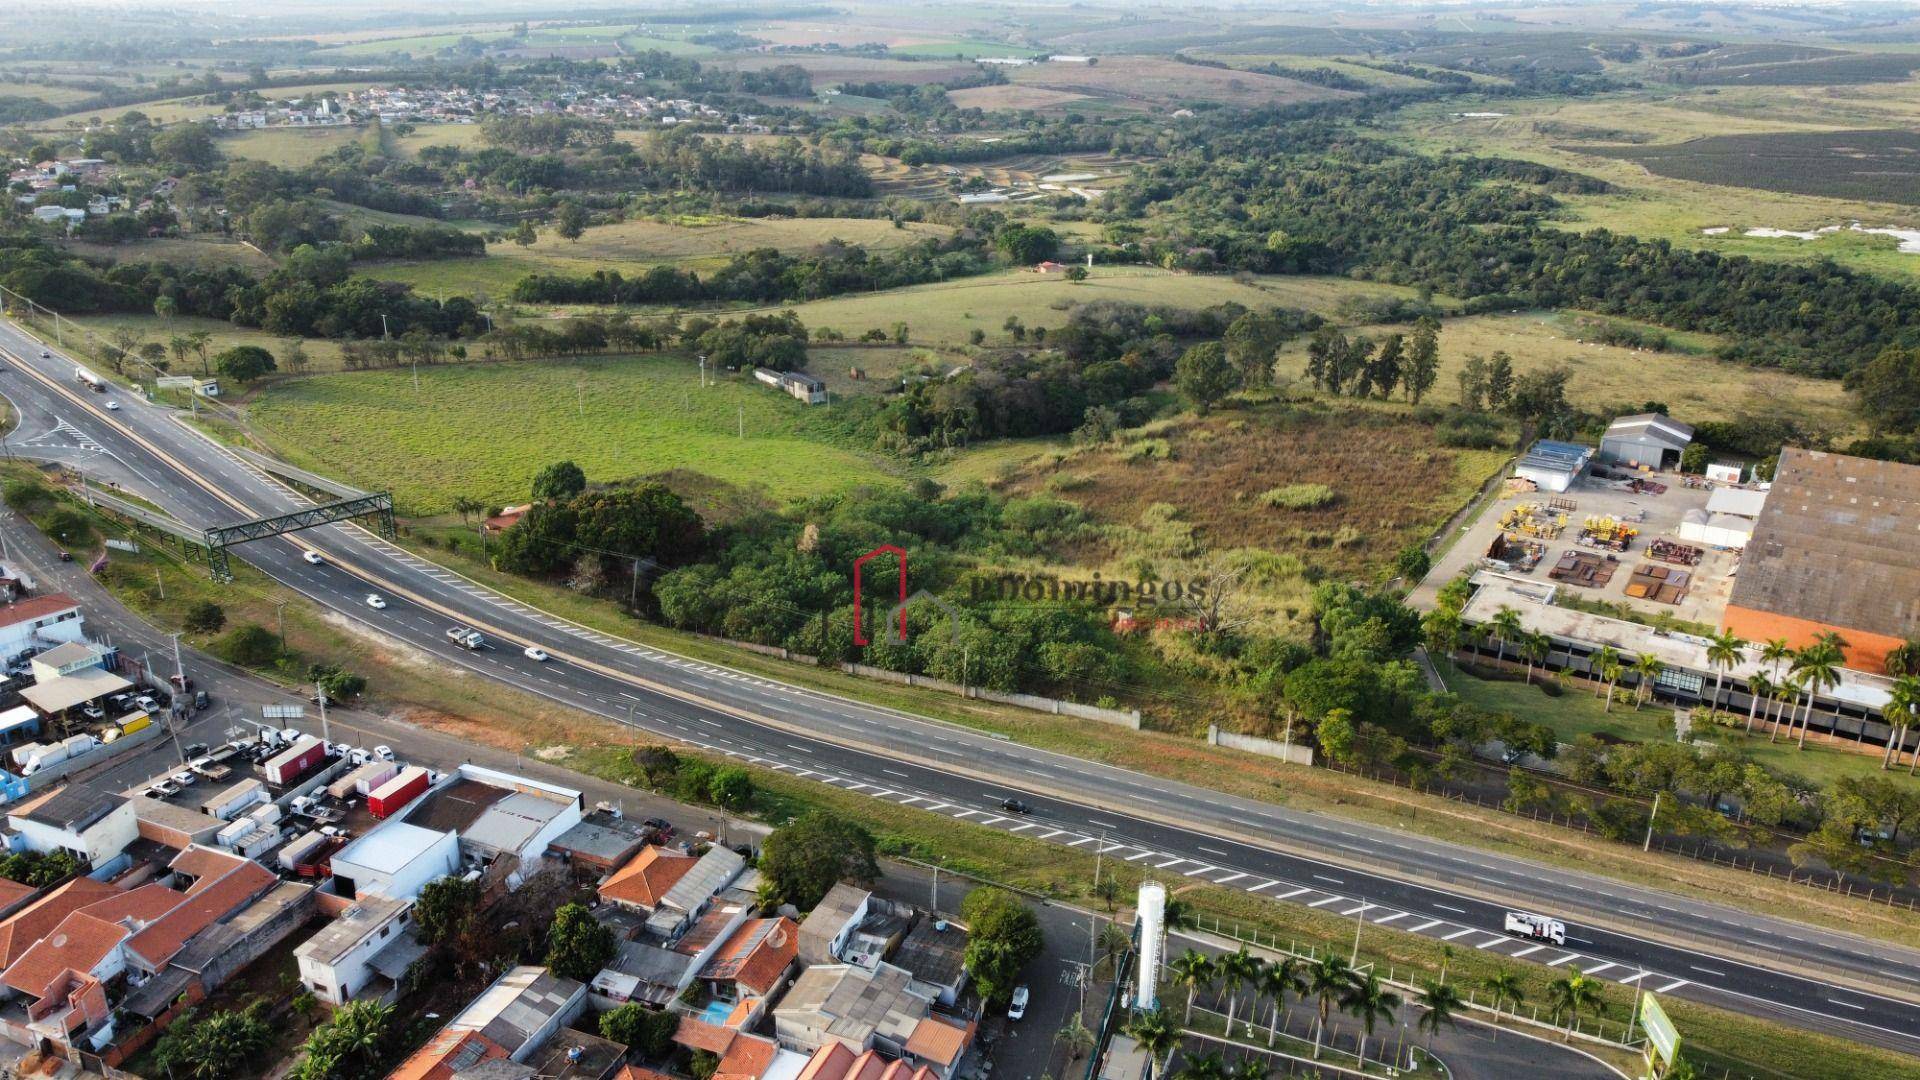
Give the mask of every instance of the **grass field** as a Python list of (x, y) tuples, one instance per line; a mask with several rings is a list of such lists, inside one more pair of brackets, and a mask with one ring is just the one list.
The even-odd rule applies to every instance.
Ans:
[[(225, 110), (224, 105), (205, 105), (203, 95), (196, 94), (153, 102), (64, 115), (22, 126), (28, 129), (67, 132), (69, 122), (84, 124), (96, 116), (109, 121), (129, 111), (141, 111), (156, 123), (164, 124), (203, 119), (219, 115)], [(367, 82), (318, 81), (314, 84), (276, 88), (271, 92), (277, 98), (297, 98), (309, 93), (340, 92), (367, 88), (371, 84)]]
[(1160, 57), (1109, 56), (1092, 65), (1045, 63), (1011, 69), (1009, 76), (1013, 84), (1081, 95), (1126, 111), (1160, 111), (1184, 104), (1207, 102), (1246, 107), (1339, 99), (1353, 96), (1351, 92), (1334, 90), (1285, 78), (1236, 70), (1195, 66)]
[[(1580, 340), (1580, 329), (1570, 316), (1544, 312), (1445, 319), (1441, 336), (1441, 371), (1428, 400), (1453, 403), (1458, 397), (1456, 374), (1467, 355), (1506, 351), (1519, 372), (1563, 365), (1572, 370), (1568, 398), (1577, 406), (1597, 411), (1654, 400), (1665, 402), (1676, 416), (1694, 420), (1728, 420), (1747, 413), (1782, 413), (1798, 417), (1813, 427), (1844, 434), (1856, 426), (1845, 391), (1838, 383), (1720, 362), (1704, 356), (1644, 351)], [(1283, 347), (1277, 367), (1281, 375), (1304, 378), (1306, 341), (1302, 338)], [(1675, 343), (1695, 346), (1706, 344), (1676, 333)], [(1377, 338), (1386, 330), (1407, 328), (1373, 328), (1368, 331)]]
[[(1469, 704), (1492, 711), (1506, 713), (1550, 725), (1562, 741), (1571, 742), (1580, 735), (1597, 734), (1631, 742), (1673, 740), (1672, 710), (1669, 706), (1649, 704), (1645, 709), (1633, 709), (1629, 691), (1620, 690), (1621, 699), (1607, 712), (1603, 696), (1595, 697), (1594, 688), (1583, 682), (1570, 683), (1557, 698), (1523, 681), (1487, 680), (1469, 676), (1448, 663), (1443, 670), (1449, 688)], [(1881, 771), (1878, 752), (1859, 753), (1852, 742), (1810, 737), (1805, 750), (1799, 750), (1787, 735), (1770, 744), (1765, 723), (1756, 722), (1751, 735), (1740, 728), (1697, 727), (1693, 734), (1736, 748), (1754, 761), (1780, 773), (1797, 775), (1824, 788), (1843, 778), (1881, 775), (1906, 781), (1905, 770)]]
[(1028, 327), (1063, 325), (1073, 305), (1103, 300), (1197, 308), (1233, 301), (1252, 308), (1291, 307), (1328, 311), (1345, 297), (1360, 295), (1413, 295), (1412, 290), (1333, 277), (1285, 276), (1255, 277), (1247, 285), (1227, 276), (1182, 274), (1150, 267), (1096, 267), (1086, 282), (1072, 283), (1059, 276), (1012, 270), (875, 294), (854, 295), (791, 306), (808, 326), (835, 328), (855, 337), (865, 330), (905, 321), (917, 343), (956, 345), (965, 343), (972, 329), (984, 329), (992, 342), (1006, 341), (1002, 326), (1008, 315), (1018, 316)]
[[(99, 315), (67, 320), (69, 324), (93, 333), (99, 346), (107, 344), (116, 330), (129, 329), (139, 333), (145, 342), (167, 343), (171, 336), (201, 331), (210, 333), (209, 357), (236, 345), (257, 345), (279, 356), (285, 349), (287, 340), (256, 329), (241, 327), (219, 320), (188, 316), (175, 317), (170, 322), (156, 315)], [(310, 369), (318, 371), (338, 370), (340, 366), (338, 344), (328, 340), (306, 339), (303, 346), (310, 359)], [(199, 373), (198, 353), (172, 365), (175, 370), (182, 373)], [(137, 366), (129, 366), (129, 374), (134, 372)]]
[(777, 501), (894, 480), (881, 460), (848, 448), (835, 429), (832, 409), (810, 408), (748, 379), (732, 378), (701, 391), (692, 362), (680, 357), (647, 356), (512, 364), (478, 364), (421, 369), (417, 393), (408, 370), (318, 376), (278, 383), (263, 391), (250, 407), (252, 423), (291, 460), (366, 486), (391, 486), (406, 514), (445, 512), (460, 494), (502, 504), (524, 499), (533, 473), (553, 461), (572, 458), (595, 481), (612, 481), (675, 469), (692, 469), (743, 488), (762, 491)]
[(236, 265), (261, 273), (272, 268), (272, 260), (235, 239), (210, 232), (178, 237), (141, 238), (124, 244), (103, 244), (69, 240), (67, 249), (82, 257), (105, 259), (121, 262), (159, 262), (180, 265), (213, 267)]
[(538, 272), (582, 275), (609, 268), (632, 274), (632, 270), (668, 261), (701, 269), (700, 260), (717, 261), (729, 254), (767, 247), (799, 252), (836, 238), (874, 250), (884, 250), (948, 233), (946, 226), (910, 222), (897, 229), (886, 219), (840, 218), (776, 219), (711, 218), (677, 221), (637, 220), (590, 228), (579, 241), (567, 241), (545, 231), (530, 248), (510, 243), (492, 244), (486, 258), (379, 264), (366, 270), (367, 276), (408, 282), (428, 296), (484, 293), (503, 299), (523, 276)]
[(1914, 163), (1920, 150), (1920, 136), (1897, 130), (1781, 132), (1710, 136), (1677, 144), (1598, 148), (1589, 151), (1631, 161), (1661, 175), (1684, 180), (1724, 184), (1819, 197), (1920, 204), (1920, 168)]
[(295, 168), (307, 165), (343, 147), (361, 142), (367, 132), (361, 127), (344, 125), (339, 127), (299, 128), (285, 126), (241, 132), (221, 137), (220, 148), (229, 158), (246, 158), (285, 168)]

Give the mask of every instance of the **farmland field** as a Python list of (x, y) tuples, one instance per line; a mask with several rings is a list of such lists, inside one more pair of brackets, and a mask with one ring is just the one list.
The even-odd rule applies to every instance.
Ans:
[(427, 262), (377, 264), (366, 271), (368, 276), (411, 283), (423, 294), (441, 297), (479, 292), (504, 298), (518, 281), (530, 273), (588, 274), (600, 269), (631, 270), (667, 261), (701, 270), (700, 260), (714, 261), (733, 253), (769, 247), (791, 252), (803, 250), (837, 238), (878, 251), (901, 246), (922, 238), (945, 235), (946, 226), (911, 222), (896, 230), (886, 219), (840, 218), (786, 219), (694, 218), (684, 223), (639, 220), (589, 228), (579, 241), (566, 241), (546, 232), (529, 248), (505, 242), (493, 244), (484, 258), (436, 260)]
[[(255, 427), (288, 459), (357, 484), (392, 487), (407, 514), (445, 512), (462, 493), (500, 504), (524, 499), (533, 474), (550, 462), (572, 458), (595, 481), (612, 481), (676, 469), (693, 470), (780, 501), (838, 491), (857, 484), (890, 483), (894, 477), (880, 460), (841, 443), (831, 408), (809, 408), (750, 379), (730, 378), (702, 391), (691, 361), (681, 357), (646, 356), (572, 361), (444, 366), (420, 370), (417, 394), (409, 371), (398, 370), (317, 376), (276, 383), (249, 407)], [(743, 416), (746, 439), (737, 434)]]
[[(126, 329), (141, 335), (141, 341), (167, 343), (172, 335), (183, 335), (198, 331), (210, 334), (209, 357), (237, 345), (255, 345), (264, 348), (278, 356), (284, 352), (288, 339), (279, 338), (258, 329), (241, 327), (219, 320), (181, 315), (169, 321), (155, 315), (91, 315), (67, 320), (68, 324), (93, 333), (97, 341), (104, 344), (116, 330)], [(340, 365), (338, 345), (331, 341), (308, 338), (302, 345), (309, 358), (311, 371), (339, 370)], [(174, 370), (186, 373), (198, 373), (199, 359), (194, 353), (183, 362), (173, 364)]]
[(1900, 130), (1848, 131), (1718, 135), (1674, 145), (1587, 148), (1584, 152), (1635, 162), (1658, 174), (1681, 179), (1824, 197), (1920, 204), (1920, 135)]
[[(1458, 399), (1456, 374), (1467, 355), (1505, 351), (1513, 358), (1515, 369), (1522, 372), (1563, 365), (1572, 372), (1567, 397), (1577, 407), (1598, 411), (1655, 400), (1666, 402), (1674, 415), (1691, 421), (1732, 419), (1743, 413), (1770, 413), (1795, 417), (1816, 428), (1843, 433), (1854, 427), (1847, 396), (1839, 383), (1716, 361), (1707, 356), (1633, 349), (1586, 341), (1576, 317), (1540, 312), (1505, 315), (1478, 315), (1444, 320), (1441, 336), (1441, 371), (1429, 399), (1447, 403)], [(1283, 347), (1277, 367), (1282, 377), (1304, 377), (1306, 341), (1298, 340)], [(1711, 342), (1672, 333), (1676, 346), (1703, 351)], [(1406, 328), (1370, 328), (1367, 332), (1378, 338), (1384, 330)]]
[(888, 328), (896, 322), (908, 323), (915, 343), (961, 345), (975, 328), (983, 329), (993, 341), (1005, 340), (1001, 328), (1007, 316), (1018, 316), (1028, 327), (1063, 325), (1073, 305), (1102, 300), (1198, 308), (1232, 301), (1254, 308), (1279, 306), (1328, 311), (1344, 297), (1371, 295), (1411, 296), (1413, 290), (1331, 277), (1291, 276), (1254, 277), (1246, 284), (1224, 276), (1183, 274), (1143, 267), (1096, 267), (1091, 277), (1077, 285), (1059, 276), (1041, 276), (1025, 270), (1012, 270), (874, 294), (860, 294), (790, 306), (810, 328), (835, 328), (854, 338), (871, 327)]
[(1241, 71), (1197, 66), (1157, 57), (1117, 56), (1104, 58), (1094, 65), (1045, 63), (1012, 69), (1009, 76), (1013, 85), (1079, 94), (1117, 108), (1136, 111), (1157, 111), (1185, 104), (1205, 102), (1247, 107), (1339, 99), (1353, 96), (1351, 92), (1334, 90), (1284, 78)]

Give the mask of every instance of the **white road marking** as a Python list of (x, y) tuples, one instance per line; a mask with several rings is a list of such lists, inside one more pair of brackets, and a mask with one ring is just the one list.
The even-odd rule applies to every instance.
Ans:
[(1696, 965), (1689, 964), (1688, 966), (1692, 969), (1703, 973), (1719, 977), (1726, 977), (1726, 973), (1718, 970), (1706, 968)]
[(1612, 962), (1606, 962), (1590, 968), (1584, 969), (1584, 974), (1591, 975), (1596, 975), (1601, 972), (1612, 968), (1619, 965)]
[(1282, 895), (1276, 898), (1283, 900), (1290, 899), (1311, 891), (1311, 888), (1297, 888), (1292, 891)]
[(1343, 879), (1331, 877), (1316, 873), (1311, 875), (1315, 879), (1324, 881), (1335, 884), (1344, 884)]
[(1442, 924), (1442, 920), (1432, 919), (1417, 926), (1409, 928), (1409, 932), (1419, 933)]
[(1244, 873), (1235, 873), (1227, 877), (1218, 879), (1214, 883), (1223, 885), (1250, 876)]
[(1356, 916), (1374, 907), (1372, 903), (1361, 903), (1359, 906), (1340, 913), (1342, 917), (1351, 917)]
[(1647, 976), (1648, 972), (1642, 971), (1618, 980), (1623, 984), (1632, 984)]
[(1184, 876), (1195, 876), (1217, 870), (1220, 868), (1210, 865), (1202, 865), (1197, 869), (1184, 872)]
[(1474, 928), (1466, 928), (1447, 935), (1443, 935), (1441, 940), (1446, 941), (1451, 941), (1458, 938), (1472, 933), (1479, 932)]
[(1580, 958), (1582, 954), (1572, 953), (1550, 961), (1546, 961), (1547, 966), (1557, 966)]
[(1856, 1010), (1865, 1011), (1866, 1007), (1860, 1004), (1833, 998), (1827, 998), (1832, 1003), (1856, 1009)]
[(1249, 887), (1248, 891), (1256, 893), (1275, 886), (1280, 883), (1277, 881), (1268, 881), (1261, 884)]
[(1659, 993), (1669, 993), (1678, 988), (1688, 985), (1688, 980), (1680, 979), (1659, 988), (1654, 992)]
[(1143, 849), (1136, 854), (1128, 857), (1126, 861), (1136, 861), (1156, 855), (1157, 853)]
[(1334, 903), (1342, 902), (1347, 898), (1330, 895), (1317, 901), (1310, 903), (1309, 907), (1316, 908)]
[(1435, 903), (1431, 906), (1444, 910), (1463, 915), (1467, 914), (1466, 910), (1446, 904)]
[(1513, 941), (1512, 939), (1501, 935), (1495, 935), (1489, 940), (1478, 944), (1476, 948), (1484, 950)]
[(1376, 925), (1383, 925), (1407, 916), (1408, 912), (1395, 912), (1375, 920), (1374, 921)]
[(1066, 845), (1070, 847), (1077, 847), (1083, 844), (1094, 842), (1094, 838), (1084, 836)]
[(1547, 946), (1540, 944), (1536, 944), (1511, 955), (1515, 958), (1525, 957), (1539, 951), (1544, 950)]

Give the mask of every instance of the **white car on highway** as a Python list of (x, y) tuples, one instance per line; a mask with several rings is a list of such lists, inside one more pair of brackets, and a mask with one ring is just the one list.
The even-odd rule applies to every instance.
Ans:
[(319, 552), (309, 549), (303, 551), (302, 556), (303, 560), (309, 564), (317, 566), (324, 565), (325, 559)]
[(376, 610), (382, 610), (387, 607), (387, 603), (383, 597), (377, 593), (371, 593), (366, 596), (365, 601), (366, 605)]
[(119, 402), (112, 400), (110, 400), (104, 403), (104, 407), (110, 411), (118, 411), (120, 408)]
[(523, 652), (524, 656), (537, 662), (545, 662), (549, 659), (549, 655), (543, 650), (536, 646), (528, 646)]

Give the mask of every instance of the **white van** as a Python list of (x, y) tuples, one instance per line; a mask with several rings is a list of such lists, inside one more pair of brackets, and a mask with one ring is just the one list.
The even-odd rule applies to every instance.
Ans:
[(1566, 927), (1563, 922), (1540, 915), (1521, 912), (1506, 912), (1504, 923), (1505, 933), (1562, 946), (1566, 943)]

